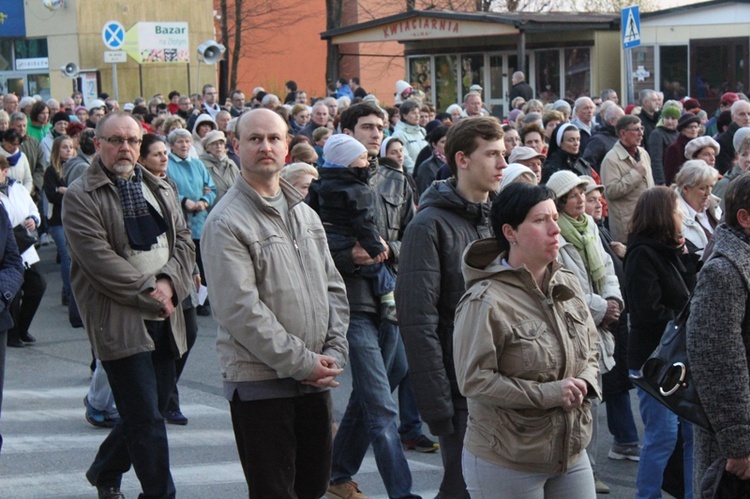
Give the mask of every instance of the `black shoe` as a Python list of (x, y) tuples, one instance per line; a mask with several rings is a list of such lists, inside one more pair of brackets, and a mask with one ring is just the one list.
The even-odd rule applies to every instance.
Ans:
[(119, 487), (113, 486), (97, 486), (98, 498), (101, 499), (125, 499), (125, 495), (121, 492)]
[(20, 339), (16, 338), (12, 338), (8, 337), (7, 342), (7, 346), (9, 347), (18, 348), (25, 347), (25, 345)]
[(70, 302), (70, 298), (69, 294), (65, 293), (63, 293), (61, 297), (61, 300), (62, 306), (69, 306)]
[(166, 423), (174, 425), (181, 425), (183, 426), (188, 424), (188, 418), (179, 411), (166, 411), (164, 418)]
[(22, 341), (26, 343), (34, 343), (37, 341), (35, 337), (33, 337), (29, 332), (20, 335), (21, 342)]
[(198, 316), (211, 316), (211, 310), (209, 305), (198, 305), (196, 308), (196, 312)]

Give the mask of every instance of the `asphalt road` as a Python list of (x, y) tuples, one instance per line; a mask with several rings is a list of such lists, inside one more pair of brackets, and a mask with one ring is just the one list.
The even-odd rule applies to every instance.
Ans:
[[(42, 269), (48, 280), (47, 292), (30, 331), (38, 340), (36, 344), (20, 349), (9, 349), (7, 357), (5, 392), (0, 428), (5, 441), (0, 458), (0, 499), (61, 498), (96, 498), (96, 490), (86, 482), (84, 474), (108, 430), (95, 428), (86, 422), (82, 400), (89, 387), (90, 349), (84, 330), (69, 327), (66, 308), (60, 305), (61, 283), (58, 268), (54, 263), (54, 246), (41, 247)], [(172, 470), (179, 498), (247, 498), (247, 491), (234, 444), (228, 405), (222, 394), (217, 355), (214, 348), (215, 324), (211, 318), (199, 317), (200, 331), (179, 385), (183, 412), (190, 420), (186, 427), (168, 426)], [(606, 429), (606, 416), (603, 409), (599, 417), (602, 426), (598, 446), (598, 476), (612, 488), (611, 498), (632, 498), (635, 492), (634, 486), (637, 463), (613, 461), (606, 458), (612, 440)], [(413, 491), (426, 499), (436, 495), (442, 473), (440, 455), (406, 452), (414, 482)], [(355, 479), (364, 493), (371, 497), (387, 497), (371, 451)], [(340, 421), (350, 393), (350, 378), (346, 372), (342, 377), (342, 385), (333, 391), (336, 418)], [(128, 498), (136, 498), (139, 492), (137, 479), (131, 470), (123, 479), (123, 491)]]

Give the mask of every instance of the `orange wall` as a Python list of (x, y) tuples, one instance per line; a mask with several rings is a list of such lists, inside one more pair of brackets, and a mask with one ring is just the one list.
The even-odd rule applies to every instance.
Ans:
[[(284, 85), (287, 80), (295, 80), (299, 88), (307, 91), (311, 97), (325, 96), (326, 42), (319, 37), (326, 27), (325, 4), (324, 0), (311, 0), (295, 10), (296, 15), (301, 21), (277, 30), (272, 36), (262, 35), (263, 41), (253, 43), (253, 36), (245, 35), (245, 52), (250, 55), (241, 58), (238, 70), (238, 87), (249, 95), (254, 87), (261, 86), (283, 98), (285, 94)], [(342, 77), (359, 76), (363, 87), (368, 91), (377, 95), (383, 105), (392, 105), (396, 80), (404, 78), (403, 46), (395, 42), (352, 44), (341, 47), (341, 53), (384, 54), (395, 57), (343, 57), (340, 65)], [(383, 7), (381, 0), (345, 0), (344, 25), (355, 24), (399, 12), (395, 7)], [(296, 0), (274, 0), (279, 4), (290, 2), (296, 3)], [(247, 50), (249, 42), (251, 49)]]

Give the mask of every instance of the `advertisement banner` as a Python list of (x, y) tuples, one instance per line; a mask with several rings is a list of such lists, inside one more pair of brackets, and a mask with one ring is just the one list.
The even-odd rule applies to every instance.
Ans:
[(24, 38), (26, 35), (25, 27), (24, 4), (24, 0), (2, 0), (0, 3), (0, 38), (12, 37), (19, 38)]
[(189, 51), (188, 22), (139, 22), (130, 28), (125, 35), (125, 41), (122, 47), (132, 59), (141, 64), (158, 63), (189, 63)]

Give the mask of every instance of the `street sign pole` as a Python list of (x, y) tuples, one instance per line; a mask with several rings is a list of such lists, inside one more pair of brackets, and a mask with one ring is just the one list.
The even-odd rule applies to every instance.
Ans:
[[(105, 45), (110, 51), (120, 50), (124, 42), (125, 32), (124, 26), (119, 21), (107, 21), (102, 28), (102, 39)], [(119, 101), (117, 66), (117, 62), (112, 59), (112, 69), (113, 89), (114, 99)]]
[(118, 82), (117, 67), (117, 63), (112, 63), (113, 90), (114, 98), (114, 99), (119, 102)]
[(632, 62), (632, 48), (639, 46), (641, 44), (640, 23), (640, 15), (638, 6), (630, 6), (621, 10), (621, 28), (624, 54), (626, 65), (626, 81), (627, 103), (631, 104), (635, 102)]
[(627, 102), (631, 104), (635, 102), (634, 97), (633, 67), (632, 60), (632, 49), (629, 48), (625, 50), (626, 73), (627, 93)]

